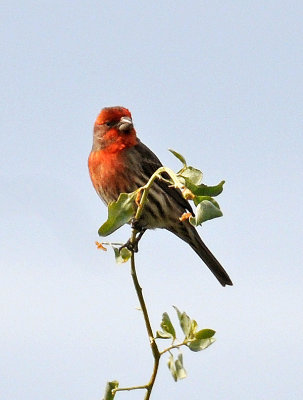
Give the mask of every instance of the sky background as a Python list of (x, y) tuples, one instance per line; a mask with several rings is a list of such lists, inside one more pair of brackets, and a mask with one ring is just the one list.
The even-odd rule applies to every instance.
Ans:
[[(169, 233), (160, 230), (147, 233), (141, 241), (136, 265), (155, 331), (165, 310), (176, 321), (172, 305), (176, 305), (198, 321), (200, 328), (212, 328), (217, 331), (215, 344), (202, 353), (183, 352), (188, 378), (175, 384), (163, 358), (152, 398), (245, 400), (266, 399), (300, 399), (303, 395), (302, 219), (303, 87), (303, 10), (301, 1), (169, 1), (155, 2), (131, 1), (11, 1), (1, 1), (1, 89), (0, 203), (1, 207), (0, 294), (0, 400), (101, 400), (107, 380), (117, 379), (122, 386), (145, 384), (151, 375), (152, 360), (144, 325), (130, 277), (130, 265), (117, 266), (110, 251), (106, 253), (96, 250), (97, 230), (108, 214), (96, 194), (88, 177), (87, 158), (91, 147), (93, 122), (103, 106), (121, 105), (130, 109), (139, 136), (159, 157), (165, 165), (178, 170), (181, 164), (166, 150), (171, 147), (184, 155), (190, 164), (204, 170), (204, 183), (212, 185), (226, 179), (224, 193), (218, 199), (225, 216), (206, 223), (199, 230), (205, 241), (230, 274), (235, 286), (222, 288), (192, 250), (184, 243)], [(143, 391), (118, 393), (117, 399), (143, 399)], [(112, 235), (111, 240), (126, 241), (130, 233), (128, 226)]]

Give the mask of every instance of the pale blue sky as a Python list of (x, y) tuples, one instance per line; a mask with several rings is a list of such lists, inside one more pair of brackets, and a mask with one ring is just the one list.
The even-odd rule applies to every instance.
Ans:
[[(190, 248), (169, 233), (158, 231), (147, 233), (142, 240), (137, 263), (153, 326), (157, 330), (164, 310), (173, 316), (172, 303), (189, 313), (203, 326), (217, 330), (217, 342), (209, 349), (197, 355), (184, 350), (184, 362), (189, 375), (183, 382), (173, 383), (163, 358), (153, 398), (237, 400), (276, 399), (298, 399), (303, 396), (302, 293), (302, 156), (303, 148), (302, 125), (303, 9), (300, 1), (194, 1), (186, 3), (179, 1), (148, 2), (136, 1), (26, 1), (5, 1), (1, 2), (1, 139), (0, 202), (1, 206), (0, 357), (0, 400), (76, 400), (101, 399), (107, 379), (118, 379), (122, 386), (145, 383), (150, 376), (152, 361), (142, 317), (138, 311), (128, 265), (115, 266), (112, 253), (99, 253), (94, 246), (100, 224), (106, 219), (107, 211), (92, 188), (87, 172), (87, 157), (91, 147), (93, 121), (103, 106), (120, 105), (130, 108), (140, 138), (157, 154), (165, 165), (177, 169), (179, 165), (166, 149), (173, 147), (204, 172), (205, 183), (214, 184), (226, 179), (225, 192), (218, 198), (225, 217), (206, 223), (200, 231), (205, 241), (224, 265), (234, 282), (234, 287), (222, 288)], [(117, 394), (117, 399), (142, 399), (143, 392)], [(124, 241), (128, 238), (130, 228), (123, 228), (111, 238)]]

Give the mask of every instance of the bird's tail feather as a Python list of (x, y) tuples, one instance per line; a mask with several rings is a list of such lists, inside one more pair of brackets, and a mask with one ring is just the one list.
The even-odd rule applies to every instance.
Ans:
[(233, 284), (229, 276), (225, 270), (219, 262), (203, 242), (195, 228), (188, 221), (179, 224), (180, 229), (168, 229), (173, 233), (189, 244), (192, 248), (199, 256), (204, 262), (221, 284), (222, 286), (229, 285), (233, 285)]

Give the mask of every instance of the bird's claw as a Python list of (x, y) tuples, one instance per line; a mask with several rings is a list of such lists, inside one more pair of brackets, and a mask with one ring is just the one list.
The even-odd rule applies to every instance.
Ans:
[(127, 248), (130, 251), (136, 253), (138, 252), (138, 240), (135, 241), (135, 243), (132, 243), (130, 239), (128, 241), (119, 248), (119, 253), (123, 248)]
[[(131, 222), (131, 224), (132, 228), (137, 230), (139, 233), (137, 237), (135, 238), (134, 242), (130, 241), (132, 240), (130, 239), (123, 245), (119, 248), (119, 252), (120, 252), (122, 248), (126, 248), (130, 251), (136, 253), (138, 252), (138, 244), (143, 235), (146, 230), (147, 229), (141, 228), (143, 227), (138, 227), (137, 223), (138, 221), (133, 219)], [(136, 226), (135, 228), (133, 225), (134, 223)]]

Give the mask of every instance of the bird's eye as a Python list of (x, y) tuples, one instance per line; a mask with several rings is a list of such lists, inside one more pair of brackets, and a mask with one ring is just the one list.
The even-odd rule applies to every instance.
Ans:
[(104, 124), (109, 127), (110, 127), (114, 126), (116, 122), (114, 121), (108, 121)]

